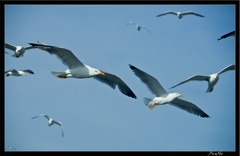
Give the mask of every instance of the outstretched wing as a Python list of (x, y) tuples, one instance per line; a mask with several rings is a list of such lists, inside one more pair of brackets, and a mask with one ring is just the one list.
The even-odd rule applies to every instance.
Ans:
[(116, 85), (117, 85), (120, 91), (124, 94), (128, 96), (136, 99), (137, 98), (135, 94), (133, 92), (126, 84), (126, 83), (117, 76), (106, 72), (103, 73), (106, 75), (100, 75), (100, 74), (93, 77), (94, 79), (99, 80), (99, 81), (108, 85), (112, 88), (115, 89)]
[(54, 46), (42, 44), (40, 43), (28, 43), (31, 45), (42, 50), (49, 52), (50, 54), (54, 55), (65, 65), (70, 69), (82, 66), (86, 67), (85, 66), (71, 51), (67, 49)]
[(49, 120), (51, 119), (47, 116), (49, 115), (44, 114), (40, 114), (40, 115), (32, 117), (32, 119), (34, 119), (38, 117), (45, 117)]
[(233, 31), (231, 32), (226, 34), (217, 39), (218, 40), (222, 40), (220, 39), (226, 38), (230, 36), (235, 36), (235, 31)]
[(196, 75), (189, 77), (189, 78), (184, 81), (183, 81), (176, 85), (170, 88), (174, 88), (178, 86), (187, 82), (196, 80), (197, 81), (208, 81), (210, 77), (206, 75)]
[(138, 25), (134, 22), (130, 22), (126, 24), (129, 25), (136, 25), (134, 26)]
[(32, 70), (28, 69), (24, 70), (21, 71), (23, 71), (31, 74), (35, 74), (34, 73)]
[(233, 65), (230, 65), (226, 67), (217, 73), (219, 74), (219, 75), (227, 71), (234, 70), (235, 70), (235, 65), (231, 64)]
[(139, 77), (141, 81), (145, 84), (150, 91), (157, 96), (163, 96), (168, 94), (158, 81), (157, 79), (156, 79), (152, 76), (131, 65), (129, 65), (131, 69), (137, 77)]
[(188, 112), (199, 116), (204, 118), (204, 117), (208, 118), (209, 116), (207, 114), (194, 104), (190, 102), (177, 98), (173, 100), (170, 104), (171, 105), (179, 108), (184, 110)]
[(144, 29), (150, 33), (152, 32), (146, 27), (141, 26), (143, 27), (140, 28)]
[(161, 14), (157, 15), (157, 17), (158, 17), (169, 14), (177, 15), (177, 12), (170, 11), (166, 11), (168, 12), (165, 12)]
[(61, 128), (62, 132), (62, 136), (63, 138), (64, 134), (62, 123), (57, 121), (53, 120), (53, 123), (58, 124)]
[(195, 15), (201, 17), (206, 17), (202, 15), (194, 12), (193, 11), (189, 11), (187, 12), (183, 12), (182, 15)]
[(11, 44), (5, 43), (5, 48), (15, 51), (16, 50), (16, 46)]

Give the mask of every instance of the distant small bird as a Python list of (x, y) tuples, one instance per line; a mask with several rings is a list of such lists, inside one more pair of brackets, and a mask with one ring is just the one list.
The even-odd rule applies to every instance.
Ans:
[(34, 74), (35, 73), (31, 70), (29, 69), (21, 70), (12, 69), (5, 71), (6, 76), (26, 76), (26, 73)]
[(139, 24), (132, 22), (126, 24), (128, 25), (132, 25), (136, 26), (137, 30), (140, 31), (142, 29), (144, 29), (150, 33), (152, 32), (147, 28), (147, 27), (139, 25)]
[(209, 117), (207, 114), (194, 104), (190, 102), (180, 99), (179, 97), (183, 96), (183, 94), (175, 93), (168, 93), (162, 86), (157, 79), (143, 71), (135, 67), (136, 66), (129, 65), (131, 69), (134, 73), (147, 87), (156, 97), (152, 98), (144, 98), (144, 104), (150, 108), (150, 110), (151, 110), (158, 106), (166, 104), (169, 104), (173, 106), (177, 107), (190, 113), (205, 118), (205, 117), (208, 118)]
[(5, 48), (9, 49), (14, 51), (14, 54), (12, 56), (17, 58), (25, 56), (22, 54), (24, 54), (26, 50), (32, 49), (36, 47), (30, 46), (25, 47), (21, 46), (16, 46), (11, 44), (5, 43)]
[(235, 31), (231, 31), (233, 32), (230, 32), (224, 35), (217, 39), (218, 40), (220, 40), (231, 36), (235, 36)]
[(182, 12), (166, 11), (168, 12), (165, 12), (161, 14), (157, 15), (157, 17), (163, 16), (164, 15), (171, 14), (175, 15), (180, 19), (184, 18), (183, 17), (183, 16), (188, 15), (195, 15), (201, 17), (206, 17), (204, 16), (199, 14), (192, 11)]
[(195, 75), (190, 77), (184, 81), (170, 88), (173, 88), (185, 83), (191, 81), (207, 81), (208, 83), (208, 90), (207, 88), (206, 92), (212, 92), (214, 88), (214, 87), (218, 81), (219, 79), (219, 75), (227, 71), (234, 70), (235, 70), (235, 65), (230, 65), (224, 68), (220, 71), (216, 73), (214, 73), (210, 75)]
[(61, 122), (56, 121), (48, 116), (49, 115), (44, 114), (40, 114), (40, 115), (32, 117), (32, 119), (34, 119), (38, 117), (46, 117), (48, 120), (48, 125), (49, 127), (53, 125), (54, 124), (56, 124), (60, 126), (62, 131), (62, 138), (64, 135), (63, 127)]

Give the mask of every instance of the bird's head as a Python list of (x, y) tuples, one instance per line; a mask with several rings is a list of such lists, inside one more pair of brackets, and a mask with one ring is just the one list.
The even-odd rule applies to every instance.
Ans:
[(173, 99), (184, 96), (183, 94), (177, 93), (171, 93), (171, 95), (170, 95)]
[(91, 76), (98, 75), (105, 75), (105, 73), (100, 71), (100, 70), (93, 68), (89, 71), (89, 73)]

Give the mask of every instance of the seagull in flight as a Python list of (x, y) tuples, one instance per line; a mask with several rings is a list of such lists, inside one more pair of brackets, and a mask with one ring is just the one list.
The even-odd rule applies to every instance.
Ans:
[(44, 51), (46, 51), (51, 54), (56, 56), (62, 63), (68, 67), (68, 69), (63, 72), (56, 72), (52, 71), (53, 75), (59, 78), (76, 78), (80, 79), (87, 78), (91, 78), (91, 77), (101, 82), (106, 84), (112, 88), (115, 89), (116, 85), (123, 94), (132, 98), (137, 98), (136, 96), (131, 89), (127, 86), (125, 82), (117, 76), (109, 73), (107, 72), (101, 71), (88, 65), (84, 64), (69, 50), (65, 48), (58, 47), (44, 44), (40, 43), (28, 43), (31, 45)]
[(202, 15), (194, 12), (193, 11), (181, 12), (168, 11), (166, 12), (165, 12), (161, 14), (157, 15), (157, 17), (163, 16), (164, 15), (171, 14), (175, 15), (180, 19), (184, 18), (183, 17), (183, 16), (188, 15), (195, 15), (201, 17), (206, 17)]
[(27, 47), (20, 46), (16, 46), (11, 44), (5, 43), (5, 48), (9, 49), (15, 52), (14, 53), (12, 56), (13, 57), (17, 58), (25, 56), (22, 54), (24, 54), (26, 50), (32, 49), (35, 47), (31, 46), (25, 46)]
[(29, 69), (21, 70), (11, 69), (6, 71), (5, 72), (6, 76), (26, 76), (27, 74), (25, 73), (33, 74), (35, 73), (31, 70)]
[(218, 41), (225, 38), (232, 36), (235, 36), (235, 31), (231, 31), (233, 32), (230, 32), (224, 35), (217, 39)]
[(135, 28), (139, 31), (142, 29), (144, 29), (150, 33), (152, 32), (147, 28), (148, 27), (142, 26), (134, 22), (130, 22), (126, 24), (129, 25), (133, 25), (137, 27)]
[(218, 81), (219, 79), (219, 75), (223, 73), (231, 70), (235, 70), (235, 65), (231, 64), (232, 65), (229, 65), (218, 72), (216, 73), (214, 73), (210, 75), (194, 75), (190, 77), (178, 84), (170, 88), (174, 88), (180, 85), (190, 81), (207, 81), (208, 83), (208, 87), (206, 91), (206, 93), (208, 92), (212, 92), (214, 88), (214, 87)]
[(38, 118), (39, 117), (43, 117), (47, 118), (48, 122), (48, 125), (49, 127), (53, 125), (54, 124), (56, 124), (60, 126), (62, 131), (62, 136), (63, 138), (64, 134), (62, 123), (55, 120), (49, 117), (48, 115), (44, 114), (40, 114), (40, 115), (32, 117), (32, 119)]
[(147, 87), (155, 96), (154, 98), (144, 98), (144, 104), (150, 108), (150, 110), (154, 109), (155, 107), (160, 105), (169, 104), (173, 106), (177, 107), (184, 110), (188, 112), (204, 118), (208, 118), (209, 117), (207, 114), (194, 104), (190, 102), (180, 99), (179, 97), (183, 96), (183, 94), (175, 93), (167, 93), (167, 92), (162, 86), (157, 79), (143, 71), (135, 67), (136, 66), (129, 65), (131, 69), (134, 73)]

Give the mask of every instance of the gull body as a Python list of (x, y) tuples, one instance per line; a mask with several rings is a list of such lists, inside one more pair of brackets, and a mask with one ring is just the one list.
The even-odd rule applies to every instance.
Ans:
[(134, 66), (130, 65), (131, 70), (133, 71), (136, 76), (140, 78), (140, 79), (155, 96), (154, 98), (144, 98), (143, 103), (147, 106), (152, 110), (153, 109), (160, 105), (169, 104), (173, 106), (177, 107), (190, 113), (205, 118), (205, 117), (208, 118), (209, 117), (207, 114), (194, 104), (185, 100), (180, 99), (179, 97), (183, 96), (183, 94), (177, 93), (168, 93), (162, 86), (157, 79), (143, 71), (139, 69)]
[(126, 24), (129, 25), (133, 25), (137, 27), (135, 28), (139, 31), (142, 29), (144, 29), (150, 33), (152, 32), (147, 28), (148, 27), (142, 26), (134, 22), (130, 22)]
[(40, 115), (32, 117), (32, 119), (34, 119), (40, 117), (45, 117), (48, 121), (48, 125), (49, 127), (53, 125), (54, 124), (56, 124), (60, 126), (62, 131), (62, 138), (64, 135), (62, 123), (51, 118), (47, 115), (45, 114), (40, 114)]
[(231, 31), (233, 32), (230, 32), (224, 35), (217, 39), (218, 41), (225, 38), (232, 36), (235, 36), (235, 31)]
[(234, 70), (235, 70), (235, 65), (231, 64), (232, 65), (229, 65), (218, 72), (216, 73), (214, 73), (210, 75), (194, 75), (190, 77), (176, 85), (170, 88), (174, 88), (180, 85), (190, 81), (207, 81), (208, 83), (208, 87), (206, 91), (207, 92), (212, 92), (219, 79), (219, 75), (227, 71)]
[(17, 58), (25, 56), (22, 54), (24, 54), (26, 50), (32, 49), (35, 47), (31, 46), (25, 46), (27, 47), (20, 46), (16, 46), (11, 44), (5, 43), (5, 48), (9, 49), (15, 52), (14, 53), (12, 56)]
[(5, 75), (8, 76), (26, 76), (27, 74), (26, 73), (34, 74), (35, 73), (31, 70), (29, 69), (21, 70), (12, 69), (5, 71)]
[(205, 17), (203, 15), (196, 13), (192, 11), (182, 12), (168, 11), (166, 12), (165, 12), (161, 14), (157, 15), (157, 17), (163, 16), (164, 15), (171, 14), (175, 15), (180, 19), (184, 18), (183, 17), (183, 16), (188, 15), (193, 15), (201, 17)]
[(58, 47), (44, 44), (40, 43), (28, 43), (31, 45), (44, 51), (46, 51), (51, 54), (56, 56), (62, 63), (68, 67), (68, 69), (63, 72), (56, 72), (52, 71), (53, 75), (59, 78), (77, 78), (81, 79), (86, 78), (93, 78), (97, 80), (106, 84), (112, 88), (115, 89), (116, 85), (123, 94), (132, 98), (137, 98), (136, 96), (128, 86), (127, 86), (125, 82), (121, 80), (118, 76), (105, 72), (82, 63), (71, 51), (65, 48)]

